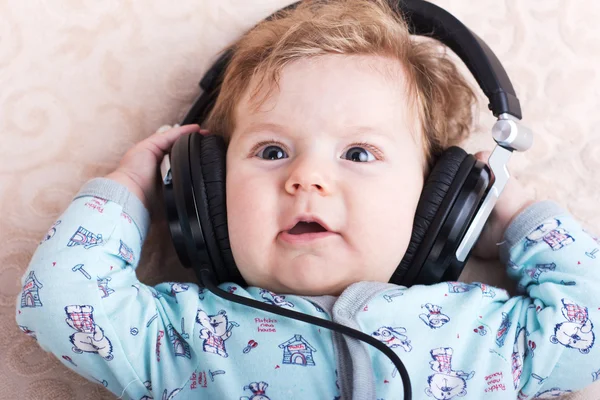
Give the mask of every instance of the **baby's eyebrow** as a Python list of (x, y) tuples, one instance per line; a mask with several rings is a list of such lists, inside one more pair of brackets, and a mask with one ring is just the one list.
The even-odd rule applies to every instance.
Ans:
[[(384, 128), (365, 125), (355, 125), (351, 126), (345, 126), (339, 129), (339, 137), (353, 137), (367, 134), (370, 135), (374, 135), (386, 140), (392, 140), (393, 138)], [(256, 132), (263, 131), (268, 131), (276, 133), (280, 133), (288, 136), (292, 136), (288, 127), (277, 123), (269, 122), (256, 122), (251, 124), (245, 129), (243, 130), (242, 135), (249, 135)]]
[(258, 131), (268, 131), (280, 133), (288, 133), (288, 129), (283, 125), (275, 123), (269, 122), (254, 122), (249, 125), (242, 133), (242, 135), (245, 135), (257, 132)]
[(347, 136), (354, 136), (366, 134), (370, 135), (374, 135), (387, 140), (394, 139), (384, 128), (380, 127), (375, 127), (363, 125), (357, 125), (355, 126), (344, 127), (343, 130), (349, 132)]

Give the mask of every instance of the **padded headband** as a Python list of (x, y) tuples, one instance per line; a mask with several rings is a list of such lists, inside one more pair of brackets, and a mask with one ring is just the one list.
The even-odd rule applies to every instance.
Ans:
[[(433, 4), (423, 0), (393, 0), (398, 2), (398, 8), (404, 13), (403, 18), (407, 23), (411, 34), (430, 37), (439, 41), (451, 49), (465, 64), (473, 75), (489, 101), (489, 108), (495, 117), (505, 114), (509, 114), (519, 119), (522, 119), (520, 104), (508, 75), (498, 59), (485, 42), (447, 11)], [(206, 73), (200, 83), (203, 93), (195, 102), (181, 124), (201, 123), (205, 119), (215, 103), (227, 64), (232, 56), (231, 48), (221, 56)], [(267, 21), (282, 12), (295, 8), (301, 2), (296, 2), (271, 15)]]

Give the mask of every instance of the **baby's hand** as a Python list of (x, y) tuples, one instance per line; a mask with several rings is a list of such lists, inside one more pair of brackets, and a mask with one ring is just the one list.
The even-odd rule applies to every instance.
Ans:
[(209, 131), (200, 130), (199, 124), (191, 124), (182, 126), (175, 125), (174, 127), (166, 126), (159, 128), (156, 133), (143, 140), (128, 150), (120, 162), (116, 170), (105, 177), (117, 181), (125, 186), (140, 199), (146, 208), (150, 210), (150, 201), (154, 198), (156, 189), (155, 183), (159, 165), (165, 154), (169, 152), (173, 144), (181, 135), (195, 132), (206, 133)]
[[(499, 244), (503, 241), (504, 233), (514, 218), (521, 212), (536, 201), (531, 189), (527, 189), (513, 176), (511, 176), (499, 198), (487, 221), (481, 234), (473, 249), (473, 255), (483, 259), (499, 259)], [(489, 151), (475, 153), (475, 157), (479, 160), (487, 164), (490, 153)]]

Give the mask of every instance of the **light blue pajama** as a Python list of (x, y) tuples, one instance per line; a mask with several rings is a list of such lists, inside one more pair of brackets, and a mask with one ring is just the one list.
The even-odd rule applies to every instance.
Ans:
[[(23, 286), (17, 300), (16, 319), (20, 328), (69, 368), (105, 387), (119, 397), (134, 399), (337, 399), (397, 399), (402, 397), (402, 380), (389, 358), (372, 346), (326, 329), (224, 300), (194, 283), (164, 282), (153, 287), (142, 284), (135, 273), (150, 221), (148, 211), (124, 186), (103, 177), (87, 182), (40, 242), (21, 281)], [(404, 287), (379, 282), (358, 282), (349, 286), (339, 297), (277, 294), (257, 287), (244, 288), (230, 282), (219, 285), (223, 290), (346, 325), (378, 338), (397, 353), (410, 373), (414, 398), (517, 399), (541, 398), (585, 387), (600, 377), (600, 352), (596, 343), (594, 323), (600, 322), (600, 245), (569, 213), (552, 201), (533, 203), (514, 220), (506, 232), (500, 255), (509, 275), (517, 280), (523, 295), (510, 298), (505, 290), (478, 283), (446, 282), (429, 286)]]

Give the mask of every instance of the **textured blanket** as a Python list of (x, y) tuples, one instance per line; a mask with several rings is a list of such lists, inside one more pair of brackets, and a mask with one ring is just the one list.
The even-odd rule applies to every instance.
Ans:
[[(288, 0), (101, 0), (0, 0), (0, 209), (0, 398), (109, 400), (115, 398), (98, 383), (90, 382), (70, 371), (17, 327), (14, 316), (20, 280), (37, 245), (84, 182), (112, 171), (128, 148), (163, 125), (178, 123), (199, 92), (198, 82), (219, 51), (258, 21), (292, 1)], [(600, 101), (600, 79), (597, 66), (600, 62), (600, 3), (596, 1), (435, 0), (487, 42), (506, 68), (521, 101), (525, 123), (535, 131), (534, 148), (524, 153), (515, 153), (510, 160), (510, 172), (529, 186), (540, 200), (550, 198), (565, 206), (590, 232), (600, 233), (600, 134), (598, 130)], [(153, 221), (138, 270), (140, 281), (151, 285), (168, 280), (198, 282), (191, 272), (180, 267), (171, 242), (160, 198), (153, 206)], [(494, 148), (490, 132), (494, 120), (481, 93), (479, 117), (470, 139), (462, 146), (471, 152)], [(485, 266), (472, 259), (461, 279), (510, 287), (501, 266)], [(570, 396), (575, 399), (596, 399), (600, 386), (590, 375), (590, 388)]]

